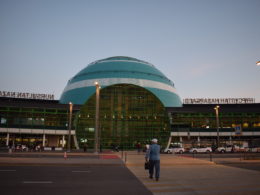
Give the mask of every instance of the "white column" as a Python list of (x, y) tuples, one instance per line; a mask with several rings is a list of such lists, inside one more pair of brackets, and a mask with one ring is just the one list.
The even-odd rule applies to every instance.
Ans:
[(43, 147), (45, 147), (45, 143), (46, 137), (44, 133), (43, 135), (43, 144), (42, 142)]
[(10, 137), (9, 133), (7, 133), (7, 137), (6, 140), (7, 138), (6, 142), (6, 146), (9, 146), (9, 141)]
[(66, 136), (62, 135), (62, 145), (63, 149), (65, 145), (65, 137)]
[(198, 143), (200, 143), (200, 139), (199, 135), (197, 139)]
[(182, 141), (182, 136), (181, 137), (180, 135), (179, 140), (182, 144), (183, 139)]
[(168, 148), (169, 148), (170, 144), (171, 144), (172, 136), (170, 136), (168, 142), (167, 146), (165, 147)]
[(229, 143), (231, 146), (232, 142), (232, 136), (230, 136), (229, 139)]

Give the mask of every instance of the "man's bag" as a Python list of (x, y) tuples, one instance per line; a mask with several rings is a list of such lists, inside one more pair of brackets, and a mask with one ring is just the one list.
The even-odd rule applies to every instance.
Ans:
[(144, 166), (145, 170), (148, 170), (149, 168), (149, 162), (145, 162)]

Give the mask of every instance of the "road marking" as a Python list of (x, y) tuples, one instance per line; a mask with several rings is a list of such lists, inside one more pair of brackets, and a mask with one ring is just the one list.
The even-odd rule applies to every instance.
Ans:
[(74, 173), (90, 173), (92, 171), (88, 171), (81, 170), (77, 171), (71, 171)]
[(51, 184), (54, 182), (50, 181), (23, 181), (24, 184)]
[(0, 172), (13, 172), (17, 170), (15, 170), (0, 170)]

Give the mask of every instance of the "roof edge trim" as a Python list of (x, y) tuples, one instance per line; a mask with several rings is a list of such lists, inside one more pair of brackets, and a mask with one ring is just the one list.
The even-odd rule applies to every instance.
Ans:
[(177, 93), (176, 89), (172, 86), (167, 84), (156, 81), (149, 80), (143, 79), (122, 78), (121, 78), (104, 78), (100, 79), (92, 79), (84, 80), (73, 83), (67, 85), (63, 92), (64, 93), (71, 90), (79, 88), (89, 87), (94, 86), (95, 81), (96, 82), (99, 82), (100, 86), (108, 86), (116, 84), (133, 84), (142, 87), (147, 88), (156, 88), (162, 90), (164, 90), (177, 94)]

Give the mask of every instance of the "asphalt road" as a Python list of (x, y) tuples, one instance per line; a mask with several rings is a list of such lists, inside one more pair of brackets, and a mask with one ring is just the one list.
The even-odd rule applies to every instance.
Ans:
[(88, 195), (123, 195), (152, 195), (152, 193), (146, 189), (144, 185), (124, 166), (102, 166), (98, 165), (92, 166), (58, 166), (0, 166), (0, 191), (1, 195), (17, 195), (15, 194), (24, 195), (50, 195), (54, 194), (57, 195), (61, 194), (66, 195)]

